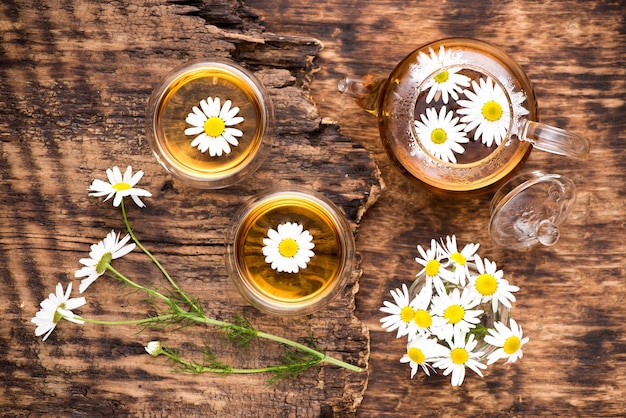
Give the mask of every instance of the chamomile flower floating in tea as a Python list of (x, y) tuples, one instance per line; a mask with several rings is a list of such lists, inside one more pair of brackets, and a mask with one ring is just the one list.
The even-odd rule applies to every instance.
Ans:
[[(511, 293), (520, 289), (509, 285), (496, 265), (477, 255), (478, 244), (466, 244), (459, 253), (456, 238), (452, 236), (440, 241), (431, 240), (431, 248), (426, 250), (418, 246), (421, 257), (415, 259), (422, 267), (410, 286), (405, 283), (399, 288), (390, 291), (395, 303), (384, 301), (380, 311), (392, 314), (381, 319), (382, 327), (389, 332), (398, 329), (397, 338), (408, 337), (407, 351), (399, 361), (411, 365), (411, 379), (420, 368), (429, 376), (431, 370), (442, 369), (445, 376), (452, 374), (451, 382), (455, 387), (463, 383), (467, 367), (482, 377), (482, 371), (500, 358), (513, 362), (522, 357), (521, 347), (528, 342), (528, 338), (522, 336), (522, 330), (510, 316), (510, 310), (515, 299)], [(485, 275), (492, 276), (500, 290), (487, 297), (481, 291), (483, 284), (476, 286), (476, 282), (484, 281), (487, 288)], [(454, 278), (441, 281), (441, 277)]]
[(439, 70), (435, 75), (430, 77), (423, 85), (423, 90), (429, 90), (426, 99), (426, 103), (431, 103), (439, 91), (443, 103), (447, 104), (450, 97), (455, 100), (459, 99), (458, 93), (462, 92), (464, 87), (470, 86), (470, 78), (465, 75), (459, 73), (462, 67), (449, 67), (450, 65), (460, 63), (459, 59), (450, 51), (441, 46), (438, 53), (435, 53), (431, 47), (428, 54), (419, 52), (418, 58), (419, 68), (423, 74), (431, 74)]
[(485, 341), (499, 348), (488, 356), (488, 365), (495, 363), (498, 359), (507, 359), (506, 363), (514, 362), (519, 358), (523, 357), (522, 347), (528, 342), (529, 338), (522, 336), (522, 329), (515, 320), (511, 318), (509, 327), (499, 321), (494, 324), (495, 329), (489, 329), (489, 335), (485, 336)]
[(237, 115), (239, 112), (239, 107), (232, 107), (232, 101), (226, 100), (222, 106), (221, 101), (219, 97), (209, 97), (200, 101), (200, 108), (197, 106), (193, 106), (192, 111), (186, 118), (186, 122), (192, 126), (184, 130), (185, 135), (197, 135), (191, 142), (191, 147), (196, 147), (203, 153), (208, 150), (210, 156), (220, 156), (224, 153), (228, 155), (231, 151), (231, 145), (234, 146), (240, 145), (237, 138), (243, 135), (242, 131), (232, 127), (244, 121), (243, 117)]
[(79, 324), (84, 323), (73, 314), (72, 310), (76, 309), (86, 304), (85, 297), (74, 298), (70, 298), (73, 283), (69, 283), (66, 292), (64, 292), (62, 284), (58, 283), (56, 287), (56, 292), (50, 294), (48, 298), (39, 303), (41, 308), (30, 321), (37, 325), (34, 335), (39, 336), (43, 335), (43, 342), (47, 339), (59, 322), (63, 319)]
[(499, 146), (508, 133), (511, 121), (511, 112), (509, 106), (509, 100), (503, 88), (497, 83), (489, 77), (483, 77), (477, 82), (472, 80), (472, 90), (468, 89), (463, 92), (468, 100), (460, 100), (456, 103), (462, 107), (456, 113), (463, 115), (460, 122), (467, 123), (465, 129), (467, 132), (474, 130), (474, 140), (481, 139), (482, 143), (489, 147), (494, 143)]
[(290, 222), (279, 224), (276, 230), (269, 228), (267, 236), (263, 241), (264, 245), (262, 251), (265, 256), (266, 263), (271, 264), (271, 268), (279, 272), (294, 273), (298, 273), (299, 269), (305, 269), (311, 258), (315, 255), (312, 250), (315, 246), (312, 235), (299, 224)]
[(453, 111), (447, 112), (446, 108), (444, 105), (437, 114), (436, 108), (427, 108), (425, 114), (420, 115), (420, 121), (416, 120), (414, 122), (417, 135), (427, 150), (434, 156), (442, 161), (456, 163), (457, 160), (454, 154), (464, 154), (465, 148), (461, 145), (469, 142), (465, 132), (466, 125), (458, 123), (460, 117), (455, 117)]
[(111, 231), (103, 240), (91, 246), (91, 250), (89, 254), (89, 258), (80, 259), (79, 262), (85, 266), (75, 272), (75, 278), (86, 277), (85, 279), (82, 279), (79, 288), (79, 293), (83, 293), (96, 279), (105, 273), (112, 260), (120, 258), (134, 250), (136, 245), (135, 243), (127, 244), (131, 237), (127, 235), (120, 240), (120, 233), (116, 235), (115, 231)]
[(143, 207), (146, 205), (141, 201), (140, 197), (150, 197), (151, 193), (143, 189), (134, 187), (142, 177), (144, 173), (140, 170), (133, 175), (131, 166), (128, 166), (123, 175), (116, 165), (111, 169), (107, 169), (106, 172), (109, 183), (95, 178), (89, 188), (89, 195), (99, 197), (107, 195), (105, 201), (114, 196), (113, 205), (118, 208), (124, 197), (130, 196), (139, 207)]

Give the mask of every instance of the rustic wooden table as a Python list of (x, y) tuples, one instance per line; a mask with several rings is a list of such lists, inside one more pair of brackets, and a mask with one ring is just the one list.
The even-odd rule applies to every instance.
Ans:
[[(307, 2), (252, 0), (125, 1), (64, 1), (3, 1), (0, 7), (0, 182), (0, 291), (3, 319), (0, 323), (0, 408), (13, 416), (617, 416), (626, 412), (625, 264), (624, 260), (626, 103), (626, 6), (623, 1), (533, 1), (465, 2), (343, 1)], [(337, 82), (344, 74), (389, 73), (399, 60), (423, 43), (450, 36), (468, 36), (492, 42), (516, 58), (533, 82), (542, 120), (592, 138), (590, 158), (580, 161), (533, 151), (524, 169), (564, 174), (576, 183), (578, 200), (555, 246), (513, 252), (496, 247), (487, 236), (490, 195), (459, 200), (435, 197), (393, 169), (380, 144), (375, 119), (337, 91)], [(156, 337), (191, 354), (208, 337), (227, 358), (257, 367), (273, 360), (276, 346), (259, 342), (243, 353), (222, 342), (210, 328), (138, 331), (137, 327), (61, 323), (46, 342), (35, 336), (31, 318), (57, 283), (79, 285), (73, 274), (91, 244), (124, 227), (116, 207), (87, 195), (87, 186), (109, 167), (130, 165), (146, 172), (141, 185), (154, 193), (143, 210), (129, 205), (129, 216), (139, 236), (211, 315), (226, 319), (242, 311), (257, 328), (295, 339), (311, 336), (330, 354), (366, 369), (360, 374), (324, 364), (308, 370), (294, 380), (267, 387), (263, 376), (190, 375), (171, 372), (164, 359), (147, 356), (143, 346)], [(409, 368), (399, 362), (405, 343), (381, 328), (379, 309), (391, 289), (409, 281), (418, 270), (416, 245), (453, 233), (462, 242), (480, 242), (482, 255), (497, 262), (520, 289), (513, 313), (530, 339), (521, 362), (490, 366), (483, 379), (470, 372), (461, 387), (451, 388), (448, 377), (418, 375), (411, 381)], [(247, 197), (275, 182), (305, 185), (326, 195), (343, 209), (356, 234), (358, 264), (344, 293), (325, 310), (300, 318), (279, 318), (251, 309), (231, 285), (223, 264), (224, 238), (233, 214)], [(145, 107), (157, 80), (178, 63), (214, 55), (228, 57), (252, 70), (267, 86), (276, 106), (277, 138), (272, 154), (255, 175), (232, 187), (218, 191), (194, 190), (175, 181), (154, 161), (145, 138)], [(88, 303), (77, 311), (86, 316), (122, 320), (148, 313), (140, 295), (129, 294), (112, 280), (99, 280), (85, 293)], [(135, 251), (116, 264), (130, 276), (151, 281), (158, 273)]]

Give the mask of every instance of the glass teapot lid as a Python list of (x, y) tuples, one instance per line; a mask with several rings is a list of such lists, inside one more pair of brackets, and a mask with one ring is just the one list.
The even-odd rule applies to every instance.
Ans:
[(523, 249), (540, 243), (546, 246), (554, 245), (560, 237), (559, 226), (566, 218), (574, 204), (576, 197), (575, 186), (573, 182), (564, 176), (553, 174), (546, 174), (535, 171), (516, 176), (503, 185), (496, 193), (492, 199), (490, 208), (491, 216), (489, 227), (489, 235), (496, 244), (502, 247), (512, 249)]

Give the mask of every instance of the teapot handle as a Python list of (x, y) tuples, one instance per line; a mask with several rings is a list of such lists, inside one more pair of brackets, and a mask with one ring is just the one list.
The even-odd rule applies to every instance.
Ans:
[(578, 158), (584, 158), (590, 152), (590, 142), (588, 138), (572, 133), (562, 129), (527, 120), (522, 121), (519, 137), (521, 140), (529, 142), (535, 147), (546, 152)]

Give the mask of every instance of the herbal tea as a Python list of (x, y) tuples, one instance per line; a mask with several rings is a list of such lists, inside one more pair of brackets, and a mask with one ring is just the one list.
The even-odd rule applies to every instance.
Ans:
[(239, 220), (230, 250), (231, 270), (236, 270), (238, 285), (252, 302), (263, 307), (280, 311), (304, 310), (336, 292), (338, 286), (345, 278), (346, 271), (351, 264), (353, 238), (347, 225), (327, 203), (303, 192), (282, 191), (256, 202)]
[(220, 187), (233, 183), (228, 180), (249, 168), (254, 169), (252, 162), (257, 158), (263, 144), (264, 137), (268, 134), (271, 121), (271, 106), (260, 84), (241, 68), (219, 62), (195, 64), (177, 71), (155, 92), (151, 101), (151, 119), (148, 128), (148, 136), (157, 157), (168, 170), (182, 179), (190, 179), (198, 183), (204, 182), (207, 187)]
[(506, 54), (489, 44), (466, 38), (449, 38), (421, 46), (402, 59), (387, 78), (381, 79), (366, 77), (362, 80), (346, 77), (339, 84), (339, 90), (353, 97), (369, 112), (377, 115), (378, 127), (384, 149), (391, 160), (402, 172), (433, 192), (449, 196), (468, 196), (493, 190), (503, 183), (521, 167), (528, 156), (536, 139), (527, 137), (529, 123), (537, 120), (537, 105), (530, 82), (520, 67)]
[(459, 65), (447, 67), (436, 73), (424, 83), (423, 87), (416, 100), (414, 116), (415, 137), (422, 147), (435, 158), (447, 163), (456, 164), (471, 164), (486, 158), (500, 146), (506, 143), (513, 126), (512, 109), (517, 117), (528, 113), (518, 102), (514, 109), (506, 89), (497, 78), (473, 69)]

